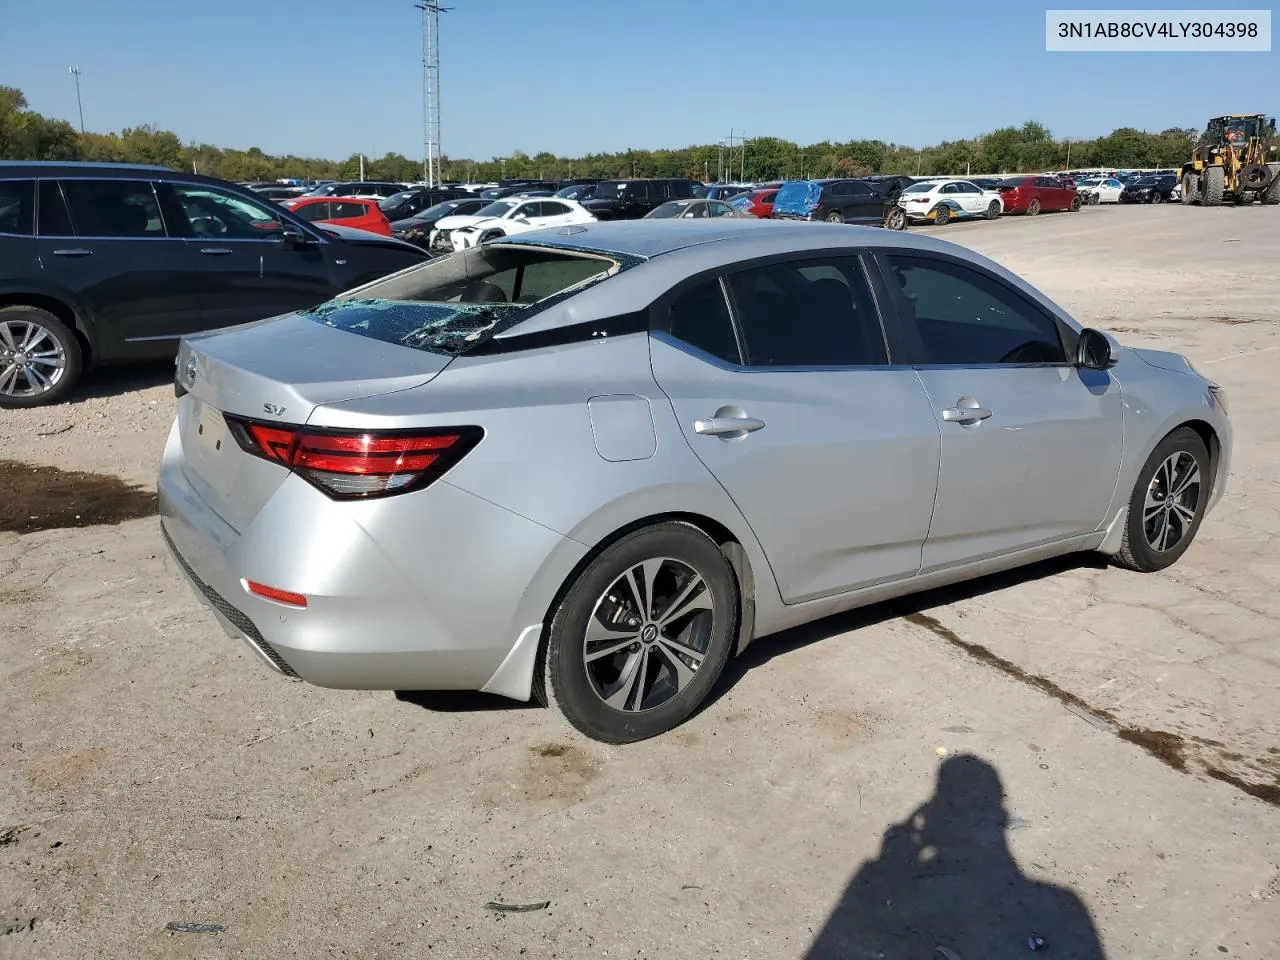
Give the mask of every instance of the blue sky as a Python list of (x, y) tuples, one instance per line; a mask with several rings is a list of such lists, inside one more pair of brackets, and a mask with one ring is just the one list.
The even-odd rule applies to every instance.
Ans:
[[(918, 147), (1036, 118), (1061, 137), (1090, 137), (1123, 125), (1155, 130), (1200, 125), (1213, 113), (1278, 109), (1268, 77), (1280, 76), (1280, 54), (1048, 53), (1044, 50), (1044, 5), (1018, 0), (901, 3), (864, 0), (655, 0), (625, 4), (603, 0), (445, 0), (455, 8), (441, 17), (443, 145), (448, 156), (478, 159), (548, 150), (561, 155), (714, 142), (734, 130), (798, 140), (878, 138)], [(76, 122), (75, 92), (68, 65), (80, 66), (86, 127), (101, 132), (146, 122), (173, 130), (184, 140), (338, 159), (358, 151), (422, 156), (420, 19), (410, 0), (44, 0), (7, 0), (0, 83), (23, 88), (34, 110)], [(1243, 79), (1223, 95), (1195, 79), (1224, 71)], [(1250, 6), (1201, 0), (1198, 9)]]

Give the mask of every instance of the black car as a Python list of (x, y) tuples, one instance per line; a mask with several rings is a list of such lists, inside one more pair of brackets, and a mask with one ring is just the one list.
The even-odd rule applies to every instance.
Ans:
[(341, 181), (318, 185), (302, 195), (309, 196), (338, 196), (343, 197), (352, 196), (388, 198), (406, 190), (405, 185), (400, 183), (372, 181)]
[(688, 199), (695, 196), (695, 186), (693, 180), (676, 178), (628, 179), (606, 180), (598, 184), (590, 199), (581, 202), (598, 220), (639, 219), (665, 202), (675, 199)]
[(894, 200), (899, 196), (906, 187), (922, 179), (906, 175), (874, 175), (864, 178), (866, 183), (875, 191), (887, 199)]
[(249, 190), (227, 182), (153, 166), (89, 163), (0, 162), (0, 407), (37, 406), (64, 398), (87, 366), (172, 356), (182, 336), (307, 308), (357, 286), (427, 259), (429, 255), (409, 243), (331, 224), (310, 224)]
[(427, 249), (431, 232), (437, 222), (445, 217), (471, 215), (483, 207), (488, 205), (490, 201), (474, 196), (470, 196), (457, 199), (444, 201), (426, 209), (412, 217), (392, 222), (391, 229), (394, 237)]
[(434, 188), (418, 187), (401, 191), (379, 202), (379, 208), (391, 223), (413, 217), (430, 207), (445, 201), (470, 196), (465, 191), (454, 188)]
[(1170, 201), (1179, 185), (1178, 176), (1146, 176), (1126, 184), (1119, 197), (1120, 203), (1157, 203)]
[(592, 198), (597, 185), (588, 183), (589, 184), (572, 184), (564, 186), (554, 194), (554, 196), (569, 199), (581, 201)]
[(895, 204), (896, 196), (884, 195), (865, 179), (843, 178), (786, 182), (775, 196), (772, 215), (774, 219), (810, 220), (825, 220), (829, 222), (882, 225)]

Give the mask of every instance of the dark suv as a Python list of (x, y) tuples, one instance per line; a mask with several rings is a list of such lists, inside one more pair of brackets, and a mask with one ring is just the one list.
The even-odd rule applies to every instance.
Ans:
[(664, 178), (660, 179), (624, 179), (600, 181), (591, 198), (581, 202), (599, 220), (628, 219), (638, 219), (669, 200), (693, 198), (695, 183), (690, 179)]
[(894, 204), (892, 199), (879, 191), (866, 181), (858, 179), (795, 180), (784, 183), (774, 199), (773, 218), (781, 219), (825, 220), (831, 222), (882, 225)]
[(224, 181), (148, 166), (111, 164), (0, 162), (0, 407), (34, 406), (61, 400), (87, 366), (173, 355), (183, 335), (242, 323), (312, 306), (344, 291), (429, 258), (422, 249), (397, 240), (331, 224), (311, 224), (246, 189)]

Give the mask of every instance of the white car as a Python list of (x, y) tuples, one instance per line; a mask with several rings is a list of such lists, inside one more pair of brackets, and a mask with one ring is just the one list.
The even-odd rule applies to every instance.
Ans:
[(1113, 178), (1091, 178), (1077, 181), (1077, 191), (1086, 198), (1085, 202), (1092, 205), (1100, 203), (1119, 203), (1120, 195), (1124, 188), (1124, 184), (1120, 180)]
[(935, 179), (911, 184), (902, 191), (897, 204), (905, 210), (909, 220), (923, 220), (942, 225), (952, 219), (982, 217), (988, 219), (997, 219), (1002, 213), (1004, 208), (1003, 201), (998, 191), (986, 190), (967, 180), (959, 179)]
[(446, 217), (438, 222), (430, 237), (429, 248), (432, 252), (446, 252), (466, 249), (493, 238), (515, 234), (546, 227), (596, 222), (595, 216), (576, 201), (553, 197), (526, 198), (510, 198), (495, 200), (472, 215)]

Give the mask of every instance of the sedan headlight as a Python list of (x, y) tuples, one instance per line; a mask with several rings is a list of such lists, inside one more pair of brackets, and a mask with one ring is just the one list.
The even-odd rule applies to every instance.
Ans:
[(1224, 416), (1229, 416), (1228, 400), (1226, 391), (1223, 387), (1215, 382), (1210, 381), (1208, 385), (1209, 392), (1216, 405), (1220, 408)]

